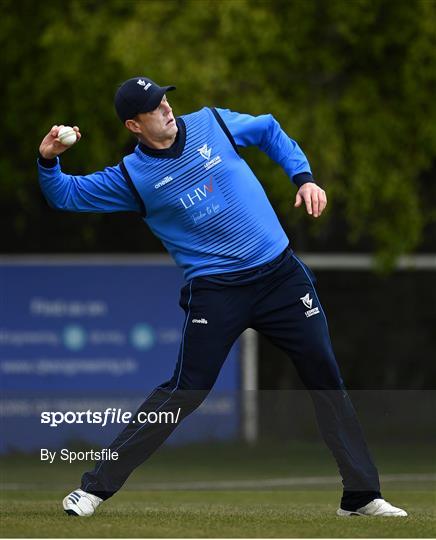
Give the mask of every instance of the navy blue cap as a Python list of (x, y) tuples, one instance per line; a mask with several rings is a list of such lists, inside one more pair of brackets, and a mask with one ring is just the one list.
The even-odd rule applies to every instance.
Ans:
[(128, 119), (132, 119), (138, 114), (152, 111), (158, 107), (165, 93), (176, 88), (175, 86), (165, 86), (161, 87), (147, 77), (134, 77), (124, 82), (118, 89), (115, 95), (114, 102), (116, 111), (120, 119), (124, 122)]

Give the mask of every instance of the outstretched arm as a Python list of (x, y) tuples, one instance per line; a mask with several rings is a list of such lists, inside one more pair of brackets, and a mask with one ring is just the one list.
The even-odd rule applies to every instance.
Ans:
[[(123, 176), (119, 166), (105, 168), (104, 170), (84, 176), (64, 174), (61, 170), (58, 156), (71, 147), (62, 144), (57, 137), (59, 130), (62, 126), (53, 126), (49, 133), (44, 137), (39, 149), (38, 170), (40, 186), (47, 200), (52, 207), (62, 210), (80, 212), (97, 212), (140, 211), (139, 204)], [(75, 126), (78, 142), (81, 137), (79, 128)]]
[(304, 200), (308, 214), (319, 217), (327, 204), (326, 193), (314, 181), (308, 160), (296, 141), (292, 140), (282, 129), (280, 125), (271, 114), (256, 116), (234, 112), (227, 109), (216, 109), (229, 130), (237, 146), (245, 147), (253, 145), (257, 146), (282, 167), (291, 179), (299, 188), (296, 196), (295, 207), (299, 207)]

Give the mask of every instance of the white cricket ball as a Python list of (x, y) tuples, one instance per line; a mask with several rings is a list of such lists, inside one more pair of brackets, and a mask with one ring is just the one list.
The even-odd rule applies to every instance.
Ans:
[(74, 144), (75, 143), (77, 139), (77, 135), (73, 128), (69, 126), (64, 126), (58, 130), (58, 138), (62, 144), (66, 146), (70, 146)]

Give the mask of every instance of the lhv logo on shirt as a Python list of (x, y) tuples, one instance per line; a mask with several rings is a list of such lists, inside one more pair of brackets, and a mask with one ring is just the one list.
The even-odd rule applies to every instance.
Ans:
[(204, 181), (194, 186), (182, 196), (179, 200), (184, 210), (188, 212), (195, 225), (200, 224), (208, 220), (220, 212), (228, 206), (223, 194), (221, 192), (218, 184), (211, 175), (208, 180)]
[(204, 163), (204, 168), (207, 170), (222, 162), (220, 155), (218, 155), (211, 159), (212, 147), (208, 147), (207, 143), (206, 143), (200, 148), (196, 150), (200, 153), (200, 155), (208, 162)]
[(307, 318), (317, 314), (319, 314), (319, 309), (320, 308), (316, 307), (312, 309), (313, 299), (311, 298), (309, 293), (302, 297), (300, 297), (300, 299), (304, 305), (304, 306), (308, 308), (308, 311), (304, 312)]
[(198, 203), (207, 198), (209, 194), (213, 193), (213, 177), (211, 176), (208, 183), (204, 183), (201, 187), (197, 187), (190, 192), (187, 192), (184, 196), (180, 198), (180, 200), (184, 208), (187, 209), (192, 206)]

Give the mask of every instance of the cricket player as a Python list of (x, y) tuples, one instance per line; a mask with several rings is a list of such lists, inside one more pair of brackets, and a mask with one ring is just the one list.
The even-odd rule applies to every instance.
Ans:
[[(186, 285), (181, 289), (180, 304), (185, 313), (180, 350), (172, 378), (158, 386), (145, 400), (136, 413), (181, 410), (180, 418), (184, 418), (199, 406), (212, 387), (233, 343), (246, 328), (254, 328), (288, 354), (313, 400), (321, 434), (337, 462), (344, 488), (338, 515), (407, 516), (406, 512), (393, 506), (381, 497), (378, 474), (343, 382), (332, 348), (326, 318), (316, 291), (312, 272), (294, 253), (262, 186), (238, 151), (239, 147), (256, 146), (282, 167), (297, 188), (295, 208), (304, 205), (309, 215), (319, 219), (327, 204), (326, 194), (314, 181), (308, 161), (298, 144), (285, 133), (271, 114), (253, 116), (222, 109), (205, 107), (194, 113), (175, 117), (166, 96), (175, 86), (161, 87), (146, 77), (135, 77), (124, 82), (115, 94), (115, 109), (122, 123), (139, 140), (135, 150), (116, 165), (86, 176), (62, 173), (59, 157), (68, 148), (57, 139), (60, 126), (53, 126), (40, 145), (38, 167), (41, 188), (49, 204), (56, 209), (79, 212), (137, 211), (185, 273)], [(140, 423), (135, 421), (127, 425), (108, 448), (119, 455), (118, 460), (102, 460), (82, 476), (81, 486), (63, 499), (63, 509), (70, 515), (90, 516), (100, 504), (119, 490), (133, 470), (147, 459), (169, 436), (176, 425)], [(79, 128), (75, 127), (78, 141), (81, 136)]]

